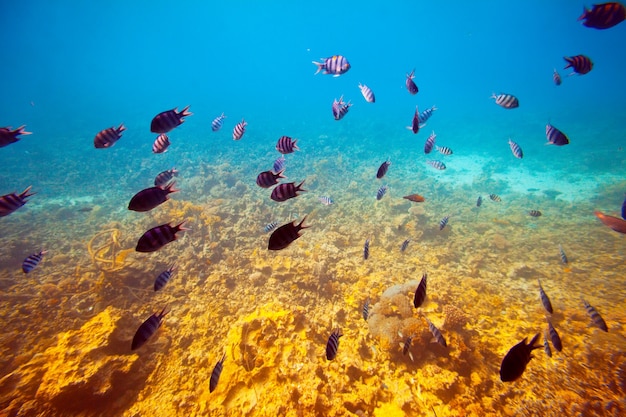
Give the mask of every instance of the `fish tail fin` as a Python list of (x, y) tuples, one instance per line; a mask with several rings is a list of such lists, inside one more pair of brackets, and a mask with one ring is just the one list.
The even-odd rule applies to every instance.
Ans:
[(303, 224), (306, 220), (308, 216), (309, 215), (305, 215), (303, 219), (295, 226), (298, 227), (296, 228), (303, 229), (311, 227), (311, 225), (303, 225)]
[(163, 189), (169, 193), (179, 192), (181, 190), (179, 189), (175, 189), (176, 181), (173, 181), (167, 185), (167, 186)]
[(126, 128), (122, 122), (117, 129), (116, 129), (118, 133), (120, 133), (126, 130)]
[(33, 185), (29, 186), (21, 193), (19, 194), (20, 198), (26, 198), (31, 196), (37, 193), (33, 192), (31, 193), (30, 191), (32, 187), (32, 186)]
[(173, 227), (176, 231), (189, 231), (192, 229), (185, 227), (184, 226), (184, 225), (186, 221), (184, 221)]
[(321, 63), (314, 61), (311, 62), (317, 66), (317, 70), (314, 75), (316, 75), (321, 71), (324, 69), (325, 65), (324, 63)]
[(194, 114), (189, 111), (190, 105), (188, 105), (178, 114), (182, 117), (189, 116), (193, 115)]
[(300, 191), (305, 192), (308, 190), (301, 189), (301, 187), (304, 183), (305, 181), (304, 179), (301, 183), (296, 186), (296, 191)]
[(496, 99), (497, 97), (496, 93), (494, 92), (493, 91), (490, 97), (492, 99)]
[(21, 125), (23, 126), (18, 127), (15, 131), (16, 134), (21, 135), (28, 135), (33, 133), (25, 131), (25, 129), (26, 125)]

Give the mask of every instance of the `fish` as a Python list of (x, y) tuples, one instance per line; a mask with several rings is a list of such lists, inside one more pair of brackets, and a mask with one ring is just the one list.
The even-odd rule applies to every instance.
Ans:
[(546, 311), (551, 314), (553, 313), (553, 308), (552, 306), (549, 298), (542, 287), (540, 280), (538, 280), (540, 297), (542, 304)]
[(427, 289), (427, 273), (424, 272), (420, 281), (415, 291), (414, 296), (413, 304), (415, 308), (419, 308), (423, 303), (425, 301)]
[(121, 138), (122, 132), (126, 130), (126, 127), (121, 123), (118, 128), (112, 127), (108, 128), (101, 131), (95, 136), (94, 140), (94, 144), (95, 148), (99, 149), (104, 148), (108, 148), (112, 146)]
[(549, 319), (547, 320), (548, 326), (548, 331), (552, 345), (558, 352), (562, 351), (562, 343), (559, 335)]
[(590, 58), (584, 55), (577, 55), (570, 57), (563, 57), (567, 64), (564, 68), (565, 69), (572, 67), (573, 72), (568, 75), (572, 75), (575, 73), (582, 75), (589, 73), (593, 67), (593, 63)]
[(510, 94), (502, 93), (497, 95), (493, 92), (490, 98), (495, 99), (495, 103), (506, 109), (513, 109), (519, 107), (519, 100), (514, 96)]
[(553, 81), (556, 86), (560, 86), (562, 82), (561, 76), (560, 75), (556, 69), (555, 67), (553, 70)]
[(225, 359), (225, 353), (224, 353), (221, 358), (215, 365), (211, 374), (209, 386), (209, 390), (211, 394), (216, 388), (223, 368), (223, 364)]
[(154, 290), (155, 292), (161, 289), (168, 283), (170, 279), (174, 274), (176, 269), (176, 265), (175, 264), (169, 267), (169, 268), (158, 275), (154, 283)]
[(607, 29), (617, 25), (626, 19), (626, 10), (625, 6), (618, 2), (607, 2), (605, 3), (593, 5), (592, 9), (590, 10), (585, 7), (583, 9), (583, 14), (577, 19), (583, 21), (583, 26), (598, 29)]
[(151, 123), (150, 132), (162, 134), (170, 131), (180, 125), (185, 121), (184, 117), (190, 116), (193, 114), (188, 111), (190, 106), (187, 106), (181, 111), (179, 113), (177, 108), (159, 113), (152, 119)]
[(334, 329), (328, 339), (326, 347), (326, 359), (331, 360), (335, 359), (339, 345), (339, 338), (343, 336), (343, 335), (339, 329)]
[(410, 243), (410, 239), (407, 239), (403, 241), (400, 248), (401, 252), (405, 252), (408, 247), (409, 243)]
[(533, 210), (529, 210), (528, 213), (531, 217), (538, 217), (542, 216), (542, 212), (540, 210), (532, 209)]
[(15, 143), (21, 139), (17, 136), (24, 135), (29, 135), (33, 133), (25, 131), (25, 125), (23, 125), (11, 131), (11, 127), (4, 127), (0, 128), (0, 148), (7, 146), (10, 144)]
[(432, 150), (435, 144), (436, 136), (435, 132), (433, 130), (431, 134), (427, 139), (425, 143), (424, 150), (424, 154), (429, 154)]
[(605, 332), (608, 332), (608, 328), (605, 321), (594, 307), (590, 305), (587, 301), (583, 299), (582, 301), (584, 306), (594, 325), (599, 328)]
[(622, 204), (621, 211), (621, 215), (622, 219), (626, 219), (626, 196), (625, 194), (625, 198)]
[(501, 200), (500, 196), (499, 196), (495, 194), (489, 194), (489, 197), (492, 201), (497, 202), (501, 202)]
[(402, 351), (403, 355), (407, 355), (407, 353), (413, 362), (413, 355), (412, 355), (410, 351), (410, 349), (412, 345), (412, 341), (415, 335), (409, 335), (404, 341), (401, 345), (402, 345)]
[(334, 76), (332, 77), (337, 77), (347, 72), (351, 67), (350, 63), (348, 61), (344, 56), (340, 55), (334, 55), (327, 58), (321, 58), (321, 62), (312, 61), (317, 67), (316, 75), (321, 71), (323, 71), (323, 74), (329, 74)]
[(419, 118), (419, 123), (423, 126), (424, 126), (429, 118), (433, 115), (434, 111), (438, 110), (436, 106), (430, 106), (432, 107), (428, 108), (420, 113)]
[(348, 113), (349, 109), (352, 105), (350, 102), (345, 103), (344, 101), (343, 103), (343, 96), (341, 96), (339, 100), (335, 99), (334, 100), (332, 106), (332, 110), (333, 116), (336, 121), (340, 120)]
[(566, 145), (570, 143), (569, 138), (561, 131), (555, 127), (548, 123), (546, 126), (546, 136), (549, 144), (553, 144), (557, 146), (562, 146)]
[(236, 125), (233, 129), (233, 133), (232, 134), (233, 140), (237, 140), (236, 141), (240, 140), (243, 136), (245, 132), (247, 124), (247, 123), (242, 117), (242, 121), (237, 124)]
[(382, 185), (378, 190), (376, 195), (376, 199), (379, 200), (381, 200), (384, 196), (386, 193), (388, 189), (388, 186), (386, 185)]
[(424, 317), (428, 324), (429, 329), (431, 332), (433, 336), (435, 341), (444, 347), (447, 347), (447, 343), (445, 339), (440, 331), (428, 318)]
[(0, 196), (0, 217), (8, 216), (9, 215), (18, 209), (23, 206), (28, 202), (27, 198), (35, 194), (30, 192), (32, 186), (28, 186), (21, 194), (12, 193)]
[(559, 245), (559, 250), (561, 262), (564, 264), (568, 264), (568, 258), (565, 253), (561, 245)]
[(180, 190), (174, 188), (176, 183), (174, 181), (162, 188), (157, 186), (144, 189), (133, 196), (130, 201), (128, 207), (129, 210), (140, 212), (144, 212), (152, 210), (169, 199), (169, 194), (180, 191)]
[(521, 159), (523, 158), (523, 152), (520, 146), (509, 138), (508, 143), (513, 154), (516, 158)]
[(476, 207), (480, 207), (482, 204), (482, 196), (478, 196), (476, 203)]
[(369, 296), (365, 301), (363, 305), (362, 312), (362, 316), (365, 321), (367, 321), (370, 315), (370, 303), (371, 301)]
[(415, 77), (415, 69), (410, 72), (406, 74), (406, 82), (405, 80), (406, 87), (409, 93), (413, 95), (417, 94), (419, 90), (417, 86), (413, 80)]
[(299, 149), (296, 143), (298, 139), (293, 139), (288, 136), (281, 136), (277, 142), (276, 149), (282, 154), (286, 154), (293, 153), (294, 151)]
[(420, 128), (419, 116), (419, 112), (418, 107), (417, 105), (415, 111), (412, 121), (411, 129), (414, 134), (417, 134)]
[(214, 132), (216, 132), (220, 130), (223, 125), (224, 120), (226, 117), (224, 113), (222, 113), (222, 114), (214, 119), (211, 124), (212, 130)]
[(442, 161), (436, 160), (427, 160), (427, 163), (434, 168), (438, 170), (444, 170), (446, 169), (446, 165)]
[(453, 152), (449, 147), (443, 146), (444, 147), (435, 146), (435, 149), (443, 155), (449, 155), (453, 154)]
[(386, 174), (391, 163), (388, 159), (387, 161), (383, 162), (378, 169), (376, 176), (377, 179), (382, 179)]
[(547, 338), (545, 334), (544, 333), (543, 340), (544, 351), (548, 357), (552, 357), (552, 352)]
[(44, 250), (34, 254), (32, 254), (25, 258), (22, 264), (22, 271), (26, 274), (30, 272), (40, 263), (43, 258), (43, 256), (49, 252)]
[(174, 177), (178, 175), (178, 171), (174, 168), (172, 168), (172, 169), (164, 171), (160, 173), (155, 177), (154, 184), (155, 186), (163, 188), (165, 186), (171, 181), (172, 181)]
[(166, 152), (168, 147), (170, 146), (169, 137), (165, 134), (160, 134), (155, 140), (153, 144), (152, 149), (153, 153), (158, 154)]
[(278, 202), (283, 202), (289, 199), (297, 197), (299, 195), (298, 192), (304, 192), (308, 191), (300, 188), (303, 185), (304, 181), (300, 183), (296, 187), (295, 182), (285, 183), (280, 184), (272, 190), (271, 199)]
[(447, 225), (449, 220), (449, 216), (446, 216), (442, 218), (439, 223), (439, 230), (443, 230), (446, 226)]
[[(605, 225), (609, 227), (613, 230), (622, 234), (626, 234), (626, 220), (616, 217), (604, 214), (601, 212), (596, 210), (594, 213), (599, 220)], [(2, 197), (0, 197), (0, 216), (2, 216), (2, 201)]]
[(190, 229), (183, 227), (184, 222), (182, 222), (177, 225), (172, 227), (169, 223), (163, 224), (150, 229), (143, 234), (138, 241), (136, 248), (136, 252), (153, 252), (158, 250), (167, 244), (177, 240), (178, 236), (175, 234), (180, 231), (185, 231)]
[(334, 204), (334, 203), (333, 199), (327, 196), (321, 196), (317, 198), (322, 204), (328, 206)]
[(274, 161), (273, 166), (273, 170), (276, 174), (277, 173), (284, 170), (286, 161), (284, 157), (285, 156), (280, 155), (282, 156), (278, 158)]
[(274, 230), (269, 239), (268, 246), (268, 250), (280, 250), (289, 246), (292, 242), (301, 237), (300, 231), (311, 226), (303, 226), (304, 221), (306, 220), (306, 215), (298, 225), (295, 221), (283, 225)]
[(265, 188), (269, 188), (277, 184), (281, 178), (287, 178), (282, 175), (283, 171), (279, 171), (277, 174), (272, 171), (265, 171), (258, 174), (256, 180), (256, 184), (260, 187)]
[(424, 202), (425, 200), (426, 199), (422, 196), (418, 194), (412, 194), (402, 197), (412, 202)]
[(370, 240), (368, 239), (367, 238), (364, 244), (363, 255), (364, 260), (367, 260), (369, 257), (369, 248)]
[(540, 345), (535, 345), (539, 337), (539, 333), (537, 333), (527, 345), (527, 338), (525, 338), (520, 342), (514, 346), (507, 352), (502, 361), (499, 372), (501, 381), (506, 382), (511, 382), (521, 377), (531, 359), (533, 358), (532, 351), (541, 347)]
[(264, 229), (263, 229), (265, 233), (268, 233), (274, 230), (275, 230), (278, 225), (278, 222), (274, 221), (271, 222), (264, 226)]
[(370, 103), (375, 103), (375, 96), (372, 90), (367, 86), (359, 83), (359, 85), (358, 86), (365, 100)]
[(131, 346), (131, 351), (139, 348), (144, 345), (147, 341), (158, 329), (161, 325), (164, 316), (170, 312), (166, 312), (166, 308), (163, 308), (159, 314), (155, 313), (142, 323), (137, 330), (133, 338)]

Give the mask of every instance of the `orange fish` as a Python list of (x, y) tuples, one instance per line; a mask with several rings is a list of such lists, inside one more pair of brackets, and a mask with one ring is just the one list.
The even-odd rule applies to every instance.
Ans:
[(604, 224), (609, 227), (613, 230), (620, 233), (626, 234), (626, 220), (608, 215), (606, 215), (598, 211), (594, 211), (594, 213), (600, 220)]
[(424, 202), (425, 200), (426, 199), (422, 196), (418, 194), (412, 194), (410, 195), (404, 196), (403, 198), (413, 202)]

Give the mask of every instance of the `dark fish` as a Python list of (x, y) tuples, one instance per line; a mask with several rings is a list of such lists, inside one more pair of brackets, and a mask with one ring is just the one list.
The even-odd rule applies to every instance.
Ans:
[(500, 369), (500, 377), (503, 382), (511, 382), (521, 377), (527, 365), (533, 357), (532, 355), (532, 351), (541, 347), (540, 345), (536, 346), (535, 344), (539, 337), (537, 333), (527, 345), (527, 338), (525, 338), (519, 343), (510, 349), (504, 357)]
[(337, 351), (339, 344), (339, 338), (343, 336), (339, 329), (335, 329), (331, 334), (327, 342), (326, 349), (326, 356), (327, 360), (332, 360), (336, 358)]
[(412, 202), (424, 202), (425, 200), (426, 199), (422, 196), (418, 194), (412, 194), (402, 197)]
[(407, 251), (406, 250), (410, 242), (410, 239), (407, 239), (403, 241), (400, 248), (401, 252)]
[(529, 210), (528, 213), (531, 217), (538, 217), (542, 216), (542, 212), (538, 210), (536, 210), (532, 209), (534, 210)]
[(222, 114), (214, 119), (211, 124), (212, 130), (214, 132), (220, 130), (223, 125), (224, 120), (226, 117), (224, 113), (222, 113)]
[(365, 321), (367, 321), (370, 315), (370, 303), (371, 301), (369, 297), (365, 300), (362, 310), (362, 316)]
[(382, 185), (378, 190), (376, 195), (376, 199), (379, 200), (380, 200), (383, 198), (387, 191), (388, 187), (387, 185)]
[(243, 118), (241, 122), (240, 122), (234, 127), (232, 136), (234, 141), (235, 140), (240, 140), (243, 136), (245, 132), (247, 124), (247, 123)]
[(417, 86), (413, 80), (415, 77), (414, 72), (415, 74), (415, 70), (412, 70), (410, 74), (406, 74), (406, 87), (410, 94), (414, 95), (418, 93), (418, 91), (419, 91)]
[(387, 161), (383, 162), (378, 169), (376, 176), (379, 179), (383, 178), (386, 174), (391, 163), (388, 159)]
[(557, 70), (555, 69), (553, 69), (553, 81), (556, 86), (557, 86), (561, 85), (562, 81), (561, 77)]
[(423, 273), (421, 280), (416, 289), (414, 296), (413, 304), (415, 308), (419, 308), (423, 303), (425, 301), (427, 288), (427, 273)]
[(521, 159), (523, 158), (523, 152), (520, 146), (509, 138), (508, 141), (511, 150), (513, 154), (516, 158)]
[(561, 245), (559, 245), (559, 250), (561, 262), (564, 264), (568, 264), (568, 259)]
[(335, 98), (332, 105), (332, 111), (334, 119), (338, 121), (342, 119), (347, 113), (352, 104), (348, 101), (347, 103), (343, 102), (343, 96), (341, 96), (338, 102)]
[(421, 112), (419, 116), (419, 121), (422, 127), (426, 124), (427, 120), (430, 118), (437, 109), (435, 105)]
[(155, 140), (153, 144), (152, 149), (153, 153), (158, 154), (166, 152), (168, 147), (170, 146), (169, 137), (165, 134), (160, 134)]
[(587, 312), (595, 326), (608, 333), (608, 328), (605, 321), (594, 307), (590, 305), (587, 301), (583, 299), (582, 301)]
[(101, 131), (95, 136), (94, 140), (94, 144), (95, 148), (99, 149), (104, 148), (108, 148), (112, 146), (121, 138), (122, 132), (126, 130), (125, 126), (121, 123), (118, 128), (112, 127), (108, 128)]
[(144, 345), (149, 338), (153, 336), (153, 335), (158, 329), (161, 326), (163, 318), (168, 312), (165, 312), (166, 308), (164, 308), (159, 314), (155, 313), (142, 323), (136, 332), (132, 341), (131, 350), (135, 350)]
[(363, 255), (364, 260), (367, 260), (369, 257), (369, 248), (370, 240), (368, 239), (367, 238), (364, 244)]
[(427, 154), (429, 154), (432, 150), (434, 146), (436, 138), (436, 135), (434, 131), (433, 131), (429, 137), (427, 139), (425, 143), (424, 149), (424, 153)]
[(300, 231), (303, 229), (310, 227), (311, 226), (303, 226), (304, 221), (306, 220), (306, 215), (297, 226), (295, 221), (288, 223), (277, 228), (271, 235), (269, 239), (268, 246), (268, 250), (280, 250), (285, 248), (301, 236)]
[(172, 181), (175, 176), (177, 176), (178, 172), (175, 168), (172, 168), (172, 169), (164, 171), (160, 173), (156, 176), (154, 181), (154, 185), (158, 187), (162, 187), (166, 185), (171, 181)]
[(553, 346), (558, 352), (562, 351), (562, 343), (560, 337), (550, 320), (547, 320), (548, 326), (548, 332)]
[(621, 209), (621, 213), (622, 219), (625, 219), (626, 221), (626, 196), (623, 202)]
[(584, 7), (584, 12), (577, 20), (583, 20), (583, 25), (587, 27), (598, 29), (608, 29), (620, 23), (626, 19), (626, 8), (618, 2), (609, 2), (595, 5), (594, 4), (592, 9), (590, 10)]
[(154, 291), (157, 291), (161, 289), (168, 283), (170, 279), (174, 274), (176, 269), (176, 265), (172, 265), (171, 267), (159, 274), (154, 283)]
[(449, 147), (443, 146), (444, 147), (435, 146), (435, 149), (443, 155), (449, 155), (453, 154), (453, 152)]
[(403, 355), (405, 355), (409, 354), (412, 360), (414, 359), (410, 353), (410, 349), (412, 345), (412, 341), (414, 337), (414, 335), (411, 335), (406, 338), (402, 345), (402, 351)]
[(543, 306), (546, 310), (548, 313), (552, 314), (553, 312), (553, 308), (552, 306), (549, 298), (543, 289), (539, 280), (538, 280), (540, 296), (541, 301)]
[(480, 207), (482, 204), (482, 196), (479, 196), (477, 199), (476, 203), (476, 207)]
[[(626, 234), (626, 220), (612, 216), (604, 214), (596, 210), (594, 213), (599, 220), (605, 225), (609, 227), (613, 230), (622, 234)], [(2, 199), (0, 196), (0, 216), (2, 216)]]
[(190, 106), (187, 106), (181, 111), (179, 113), (177, 108), (170, 110), (162, 112), (155, 116), (152, 120), (150, 130), (152, 132), (161, 134), (166, 133), (170, 131), (184, 122), (184, 118), (193, 114), (188, 111)]
[(444, 170), (446, 169), (446, 165), (442, 161), (436, 160), (428, 160), (427, 163), (434, 168), (438, 170)]
[(550, 124), (546, 124), (546, 136), (549, 144), (553, 144), (557, 146), (563, 146), (569, 144), (570, 142), (567, 136), (561, 131)]
[(145, 212), (153, 209), (168, 200), (168, 194), (180, 191), (180, 190), (172, 188), (175, 186), (175, 181), (162, 188), (157, 186), (148, 188), (141, 191), (134, 195), (131, 199), (128, 208), (130, 210), (140, 212)]
[(429, 328), (429, 329), (433, 335), (435, 341), (444, 347), (447, 347), (447, 343), (445, 339), (440, 331), (428, 318), (424, 317), (428, 324)]
[(349, 70), (351, 66), (346, 58), (340, 55), (335, 55), (328, 58), (321, 58), (322, 62), (321, 63), (313, 61), (311, 62), (317, 66), (316, 76), (322, 70), (324, 74), (332, 74), (335, 78), (343, 74)]
[(287, 200), (298, 196), (297, 192), (304, 192), (307, 190), (301, 189), (301, 187), (305, 181), (300, 182), (296, 187), (295, 182), (285, 183), (280, 184), (272, 190), (271, 199), (278, 202), (282, 202)]
[(544, 351), (548, 357), (552, 357), (552, 352), (547, 338), (545, 334), (544, 335), (543, 341)]
[(281, 136), (278, 140), (276, 148), (281, 154), (287, 154), (292, 153), (296, 150), (300, 150), (296, 144), (297, 140), (287, 136)]
[(327, 196), (321, 196), (317, 198), (322, 204), (328, 206), (334, 204), (334, 203), (333, 199)]
[(136, 252), (152, 252), (158, 250), (167, 244), (176, 240), (177, 238), (176, 232), (190, 230), (181, 226), (183, 226), (184, 222), (182, 222), (173, 227), (168, 223), (150, 229), (143, 234), (138, 241), (136, 248)]
[(267, 233), (271, 232), (271, 231), (275, 230), (278, 225), (278, 222), (274, 221), (269, 223), (264, 227), (264, 232)]
[(359, 88), (365, 100), (370, 103), (375, 103), (375, 96), (372, 90), (367, 86), (359, 83)]
[(224, 353), (221, 358), (216, 364), (211, 374), (209, 388), (210, 393), (214, 391), (216, 388), (223, 368), (223, 364), (225, 359), (225, 353)]
[(28, 273), (32, 271), (40, 262), (43, 258), (43, 256), (49, 251), (39, 251), (41, 252), (30, 255), (26, 258), (24, 260), (22, 264), (22, 269), (24, 273)]
[(256, 181), (257, 185), (263, 188), (268, 188), (278, 184), (280, 178), (286, 178), (282, 175), (283, 171), (276, 173), (272, 171), (265, 171), (258, 174)]
[(18, 129), (11, 130), (11, 127), (4, 127), (0, 128), (0, 148), (16, 142), (20, 140), (19, 135), (28, 135), (33, 133), (31, 132), (25, 132), (25, 125), (24, 125), (17, 128)]
[(519, 107), (519, 100), (514, 96), (510, 94), (502, 93), (497, 95), (493, 92), (491, 98), (495, 99), (495, 103), (506, 109), (511, 109)]
[(576, 56), (568, 57), (564, 57), (564, 60), (566, 60), (567, 64), (563, 69), (572, 68), (573, 72), (568, 75), (571, 75), (577, 72), (580, 76), (588, 73), (593, 69), (593, 64), (591, 60), (587, 56), (583, 55), (578, 55)]
[(273, 171), (276, 173), (284, 170), (285, 164), (285, 160), (284, 156), (280, 155), (282, 156), (278, 158), (274, 161), (273, 166)]
[(489, 194), (489, 197), (492, 201), (497, 202), (501, 202), (501, 198), (498, 195), (494, 194)]
[(15, 211), (24, 205), (28, 202), (27, 198), (35, 194), (36, 193), (29, 193), (32, 186), (28, 186), (23, 192), (19, 194), (13, 193), (0, 196), (0, 217), (7, 216)]
[(442, 218), (439, 223), (439, 230), (443, 230), (445, 228), (449, 221), (449, 216), (446, 216)]
[(420, 128), (419, 115), (418, 107), (417, 105), (415, 111), (412, 121), (411, 129), (414, 134), (417, 134)]

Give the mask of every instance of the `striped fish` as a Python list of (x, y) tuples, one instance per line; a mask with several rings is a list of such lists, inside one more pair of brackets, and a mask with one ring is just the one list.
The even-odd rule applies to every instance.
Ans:
[(7, 216), (26, 204), (28, 202), (27, 198), (35, 194), (36, 193), (30, 193), (32, 186), (28, 186), (23, 192), (19, 194), (13, 193), (0, 196), (0, 217)]
[(322, 204), (328, 206), (334, 204), (334, 203), (333, 199), (327, 196), (321, 196), (317, 198)]
[(282, 175), (283, 171), (279, 171), (277, 174), (272, 171), (265, 171), (260, 173), (259, 173), (256, 180), (256, 184), (260, 187), (265, 188), (269, 188), (279, 183), (279, 179), (286, 178)]
[(350, 102), (343, 102), (343, 96), (341, 96), (339, 100), (334, 99), (332, 106), (332, 113), (335, 120), (340, 120), (348, 113), (349, 109), (352, 105)]
[(587, 56), (583, 55), (576, 55), (578, 56), (567, 57), (563, 57), (567, 64), (564, 69), (570, 68), (571, 67), (574, 71), (568, 75), (572, 75), (575, 73), (582, 75), (589, 73), (593, 69), (593, 64), (591, 60)]
[(548, 123), (546, 126), (546, 136), (549, 144), (553, 144), (557, 146), (562, 146), (566, 145), (570, 143), (569, 138), (561, 131), (555, 127)]
[(331, 360), (335, 359), (339, 345), (339, 338), (343, 336), (343, 335), (339, 329), (335, 329), (331, 334), (328, 339), (326, 347), (326, 356), (327, 360)]
[(538, 280), (540, 296), (541, 301), (543, 306), (546, 310), (548, 313), (552, 314), (553, 312), (553, 308), (552, 306), (549, 298), (542, 287), (540, 280)]
[(370, 103), (375, 103), (375, 96), (372, 90), (367, 86), (359, 83), (359, 88), (365, 100)]
[(446, 216), (440, 220), (439, 225), (439, 230), (443, 230), (445, 228), (449, 221), (449, 216)]
[(278, 158), (274, 161), (273, 166), (273, 171), (276, 173), (284, 170), (286, 161), (284, 157), (285, 156), (280, 155), (282, 156)]
[(172, 265), (166, 270), (159, 274), (154, 283), (154, 290), (155, 292), (161, 289), (168, 283), (170, 279), (174, 274), (176, 269), (176, 265)]
[(626, 19), (626, 9), (624, 5), (618, 2), (607, 2), (605, 3), (593, 5), (592, 9), (590, 10), (585, 7), (582, 15), (577, 20), (583, 20), (583, 25), (587, 27), (598, 29), (608, 29), (620, 23)]
[(232, 136), (234, 140), (238, 141), (242, 138), (245, 132), (247, 124), (247, 123), (242, 117), (242, 121), (240, 122), (234, 127)]
[(226, 117), (224, 113), (222, 113), (222, 114), (214, 119), (211, 124), (212, 130), (214, 132), (216, 132), (220, 130), (223, 125), (224, 120)]
[(296, 224), (296, 222), (294, 221), (281, 226), (274, 230), (269, 239), (268, 246), (268, 250), (280, 250), (285, 248), (301, 236), (300, 231), (311, 226), (303, 226), (304, 221), (306, 220), (306, 215), (300, 223)]
[(165, 186), (171, 181), (172, 181), (175, 176), (177, 176), (178, 172), (175, 168), (172, 168), (172, 169), (164, 171), (160, 173), (155, 177), (154, 184), (155, 186), (163, 188)]
[(211, 374), (209, 386), (209, 390), (211, 394), (216, 388), (218, 384), (221, 373), (223, 368), (223, 364), (225, 359), (225, 353), (224, 353), (221, 358), (216, 364)]
[(410, 74), (406, 74), (406, 82), (405, 80), (406, 87), (409, 93), (413, 95), (417, 94), (419, 90), (417, 86), (413, 80), (415, 77), (415, 70), (416, 69), (412, 70)]
[(387, 161), (383, 162), (378, 169), (376, 176), (377, 179), (379, 179), (383, 178), (386, 174), (391, 163), (388, 159)]
[(316, 70), (315, 75), (322, 71), (323, 71), (323, 74), (330, 74), (334, 77), (338, 77), (348, 71), (351, 67), (348, 61), (344, 56), (339, 55), (335, 55), (328, 58), (321, 58), (322, 62), (317, 62), (313, 61), (311, 62), (317, 66), (317, 72)]
[(142, 323), (136, 332), (133, 338), (131, 346), (131, 350), (135, 350), (143, 346), (146, 342), (158, 329), (161, 326), (163, 318), (169, 312), (166, 312), (166, 308), (163, 308), (159, 314), (155, 313)]
[(49, 251), (41, 251), (38, 253), (32, 254), (25, 258), (22, 264), (22, 269), (24, 273), (28, 273), (32, 271), (41, 261), (43, 257)]
[(429, 328), (429, 329), (433, 335), (435, 341), (444, 347), (447, 347), (447, 343), (445, 339), (440, 331), (428, 318), (424, 317), (428, 324)]
[(427, 139), (425, 143), (424, 150), (424, 154), (429, 154), (432, 150), (435, 144), (436, 136), (435, 132), (433, 130), (431, 134)]
[[(414, 361), (413, 355), (410, 351), (410, 349), (412, 345), (412, 341), (415, 336), (416, 335), (409, 335), (401, 344), (403, 356), (408, 354), (412, 362), (413, 361)], [(401, 333), (398, 334), (402, 337)]]
[(560, 337), (550, 320), (547, 320), (548, 326), (548, 332), (553, 346), (558, 352), (562, 351), (562, 343)]
[(169, 199), (169, 194), (180, 191), (180, 190), (174, 188), (177, 182), (173, 181), (164, 187), (150, 187), (139, 192), (132, 197), (127, 208), (130, 210), (140, 212), (144, 212), (152, 210)]
[(552, 352), (546, 336), (544, 332), (543, 344), (544, 348), (544, 351), (548, 357), (552, 357)]
[(125, 126), (121, 123), (118, 128), (112, 127), (108, 128), (101, 131), (95, 136), (94, 141), (94, 146), (98, 149), (111, 147), (121, 138), (122, 132), (126, 130)]
[(282, 154), (289, 154), (294, 152), (294, 151), (299, 149), (296, 143), (298, 139), (293, 139), (288, 136), (281, 136), (277, 142), (276, 149)]
[(495, 103), (506, 109), (511, 109), (519, 107), (519, 100), (514, 96), (510, 94), (502, 93), (497, 95), (493, 92), (490, 98), (495, 99)]
[(477, 199), (476, 203), (476, 207), (480, 207), (482, 204), (482, 196), (479, 196)]
[(542, 212), (539, 210), (532, 209), (534, 210), (529, 210), (528, 213), (531, 217), (538, 217), (542, 216)]
[(410, 239), (407, 239), (402, 243), (400, 248), (401, 252), (405, 252), (408, 247), (409, 243), (410, 243)]
[(556, 86), (560, 86), (562, 82), (561, 76), (560, 75), (556, 69), (553, 69), (553, 81)]
[(520, 146), (509, 138), (508, 143), (513, 154), (516, 158), (521, 159), (523, 158), (523, 152)]
[(425, 125), (427, 121), (433, 114), (437, 109), (436, 106), (431, 106), (433, 107), (428, 108), (420, 113), (419, 116), (419, 123), (423, 126)]
[(594, 307), (590, 305), (587, 301), (583, 299), (582, 301), (586, 310), (592, 321), (595, 326), (608, 333), (608, 328), (605, 321)]
[(365, 321), (367, 321), (370, 315), (370, 305), (371, 301), (369, 296), (365, 301), (363, 305), (362, 312), (362, 316)]
[(364, 260), (367, 260), (369, 257), (369, 248), (370, 240), (368, 239), (367, 238), (364, 244), (363, 255)]
[(271, 231), (275, 230), (278, 225), (278, 222), (274, 221), (269, 223), (265, 226), (264, 227), (264, 232), (267, 233), (271, 232)]
[(428, 160), (427, 163), (434, 168), (438, 170), (444, 170), (446, 169), (446, 165), (442, 161), (436, 160)]
[(188, 111), (190, 106), (187, 106), (181, 111), (179, 113), (177, 108), (170, 110), (162, 112), (157, 115), (152, 119), (151, 123), (150, 132), (162, 134), (170, 131), (184, 122), (184, 118), (193, 114)]
[(0, 148), (7, 146), (20, 140), (19, 135), (28, 135), (33, 133), (31, 132), (25, 132), (25, 125), (23, 125), (11, 131), (11, 127), (4, 127), (0, 128)]
[(167, 244), (177, 240), (178, 236), (175, 234), (180, 231), (190, 230), (183, 227), (184, 222), (182, 222), (173, 227), (168, 223), (154, 227), (145, 232), (140, 238), (136, 246), (136, 252), (152, 252), (158, 250)]
[(559, 251), (561, 262), (564, 264), (568, 264), (568, 258), (565, 253), (561, 245), (559, 245)]
[(413, 304), (415, 308), (419, 308), (423, 303), (425, 301), (427, 288), (427, 273), (423, 273), (421, 280), (416, 289), (414, 296)]
[(443, 146), (444, 147), (435, 146), (435, 149), (443, 155), (449, 155), (453, 154), (453, 152), (449, 147)]
[(153, 144), (152, 149), (153, 153), (158, 154), (166, 152), (170, 144), (168, 136), (165, 134), (160, 134), (155, 140)]
[(499, 196), (495, 194), (489, 194), (489, 197), (492, 201), (497, 202), (501, 202), (501, 200), (500, 196)]
[(379, 200), (380, 200), (383, 198), (387, 191), (388, 187), (387, 185), (382, 185), (378, 190), (376, 195), (376, 199)]
[(305, 192), (308, 191), (301, 188), (304, 182), (305, 181), (300, 182), (296, 187), (295, 182), (286, 183), (282, 183), (273, 189), (271, 195), (271, 199), (278, 202), (283, 202), (289, 199), (297, 197), (299, 195), (298, 192)]

